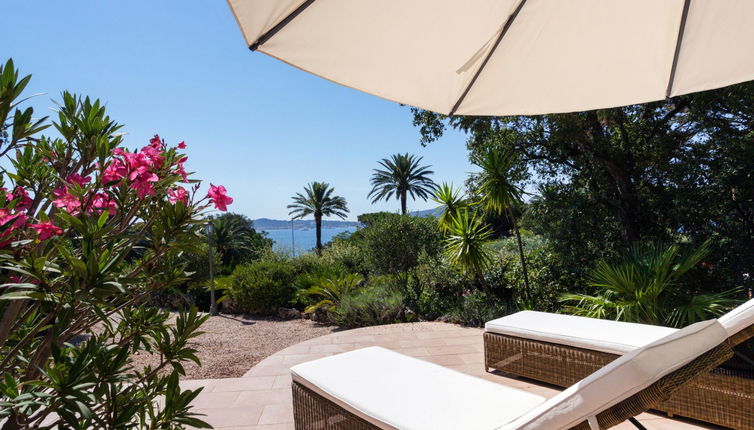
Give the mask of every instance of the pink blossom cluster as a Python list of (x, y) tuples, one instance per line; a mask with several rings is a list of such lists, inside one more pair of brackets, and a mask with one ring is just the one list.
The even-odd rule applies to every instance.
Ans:
[[(139, 198), (155, 195), (154, 184), (161, 179), (159, 174), (165, 166), (165, 154), (166, 146), (164, 140), (156, 134), (145, 147), (134, 153), (118, 148), (112, 151), (116, 158), (105, 168), (102, 174), (102, 183), (106, 186), (115, 186), (126, 180), (130, 187), (135, 189)], [(212, 185), (207, 196), (218, 210), (227, 211), (227, 205), (232, 203), (233, 199), (227, 195), (225, 187)], [(173, 204), (180, 202), (189, 205), (189, 193), (184, 187), (176, 185), (168, 190), (168, 201)], [(184, 166), (189, 157), (181, 156), (170, 165), (170, 174), (180, 176), (183, 183), (188, 183), (188, 175)], [(176, 145), (176, 149), (186, 149), (186, 143), (182, 141)]]
[(28, 193), (23, 187), (17, 186), (12, 192), (8, 192), (5, 188), (0, 189), (5, 192), (7, 206), (0, 209), (0, 228), (2, 228), (2, 233), (0, 233), (0, 247), (5, 247), (11, 242), (23, 228), (28, 227), (34, 229), (37, 233), (39, 240), (46, 240), (53, 236), (61, 235), (63, 230), (48, 221), (35, 224), (28, 224), (29, 218), (27, 211), (33, 202)]
[(92, 181), (90, 176), (83, 177), (77, 173), (73, 173), (66, 178), (65, 184), (53, 190), (53, 194), (56, 198), (53, 200), (53, 204), (57, 207), (73, 215), (79, 214), (85, 205), (84, 212), (88, 214), (96, 213), (99, 214), (106, 211), (111, 215), (117, 214), (117, 205), (110, 195), (104, 192), (89, 193), (82, 200), (75, 194), (71, 192), (75, 186), (84, 190)]
[[(179, 176), (182, 182), (187, 183), (188, 179), (184, 164), (188, 158), (182, 155), (169, 166), (165, 166), (166, 154), (165, 142), (156, 134), (148, 144), (137, 152), (130, 152), (117, 147), (112, 151), (114, 158), (102, 171), (100, 179), (101, 187), (92, 188), (93, 180), (91, 176), (83, 176), (78, 173), (69, 174), (60, 186), (53, 190), (53, 203), (55, 207), (72, 215), (85, 214), (100, 214), (104, 212), (114, 215), (118, 213), (118, 204), (106, 190), (124, 183), (135, 190), (139, 199), (155, 195), (154, 184), (160, 180), (160, 174), (175, 175)], [(11, 191), (0, 187), (6, 197), (6, 206), (0, 209), (0, 247), (4, 247), (15, 239), (26, 227), (35, 230), (38, 240), (43, 241), (63, 234), (62, 228), (49, 221), (30, 224), (27, 210), (31, 207), (33, 200), (23, 187), (17, 186)], [(225, 211), (234, 200), (227, 195), (225, 187), (211, 184), (207, 197), (217, 210)], [(168, 189), (168, 200), (171, 204), (182, 203), (188, 206), (190, 198), (189, 193), (184, 187), (176, 185)], [(175, 149), (186, 149), (186, 142), (179, 142)]]

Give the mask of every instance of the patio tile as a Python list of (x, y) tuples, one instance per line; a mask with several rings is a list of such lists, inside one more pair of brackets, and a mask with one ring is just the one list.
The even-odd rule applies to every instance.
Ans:
[(310, 353), (336, 353), (345, 352), (353, 348), (349, 348), (350, 344), (320, 344), (316, 345), (312, 345), (310, 348)]
[(249, 391), (258, 390), (268, 390), (273, 388), (273, 383), (276, 377), (274, 376), (252, 376), (254, 377), (238, 378), (228, 378), (220, 380), (217, 384), (215, 384), (211, 391), (216, 392)]
[(287, 403), (292, 403), (292, 392), (290, 388), (281, 388), (262, 391), (252, 391), (242, 392), (236, 399), (234, 403), (234, 407), (251, 406), (262, 406)]
[(274, 389), (278, 389), (280, 388), (291, 389), (292, 379), (290, 374), (286, 375), (276, 376), (272, 387)]
[(344, 335), (340, 335), (333, 338), (333, 344), (346, 343), (372, 343), (376, 341), (375, 335), (351, 336)]
[(412, 356), (415, 357), (421, 357), (430, 355), (430, 354), (427, 349), (428, 348), (420, 347), (415, 347), (413, 348), (406, 348), (398, 350), (397, 351), (406, 355)]
[(219, 380), (217, 379), (199, 379), (195, 380), (188, 380), (180, 381), (180, 385), (182, 389), (187, 390), (194, 390), (203, 387), (205, 392), (211, 391), (214, 386), (216, 385)]
[(286, 374), (290, 372), (290, 365), (280, 364), (275, 364), (271, 365), (257, 365), (246, 375), (251, 376), (275, 376), (282, 375)]
[(269, 405), (264, 407), (262, 414), (257, 424), (262, 425), (272, 424), (293, 423), (293, 413), (292, 404), (277, 404), (275, 405)]
[(195, 407), (202, 409), (224, 408), (233, 403), (241, 392), (226, 392), (216, 393), (204, 391), (197, 396), (192, 403)]
[(445, 339), (441, 338), (433, 338), (429, 339), (411, 339), (401, 340), (397, 343), (402, 347), (409, 348), (423, 346), (421, 347), (432, 346), (446, 346)]
[(473, 345), (447, 345), (445, 346), (430, 346), (426, 347), (427, 351), (432, 355), (453, 354), (465, 354), (473, 352)]
[(307, 345), (298, 344), (290, 347), (286, 348), (278, 353), (278, 354), (282, 354), (286, 355), (291, 354), (305, 354), (309, 352), (309, 346)]
[(483, 338), (480, 336), (467, 336), (458, 336), (450, 337), (443, 339), (447, 345), (457, 345), (478, 344), (483, 345)]
[(437, 355), (433, 356), (422, 357), (422, 359), (442, 366), (446, 366), (464, 364), (466, 363), (458, 356), (456, 355)]
[(263, 407), (259, 406), (245, 406), (240, 408), (234, 407), (226, 407), (220, 410), (215, 409), (197, 410), (196, 412), (207, 414), (206, 417), (198, 417), (216, 428), (220, 428), (245, 426), (253, 428), (258, 422), (263, 412)]

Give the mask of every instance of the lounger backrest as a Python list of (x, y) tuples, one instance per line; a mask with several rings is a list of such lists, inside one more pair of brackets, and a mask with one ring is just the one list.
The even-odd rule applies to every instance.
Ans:
[(733, 336), (753, 325), (754, 325), (754, 299), (752, 299), (737, 307), (719, 318), (718, 320), (726, 330), (728, 332), (728, 336)]
[(588, 420), (591, 427), (598, 429), (595, 416), (650, 386), (661, 378), (681, 368), (708, 351), (724, 342), (728, 335), (722, 325), (714, 319), (691, 325), (650, 344), (627, 353), (514, 421), (502, 427), (501, 430), (538, 429), (568, 429)]

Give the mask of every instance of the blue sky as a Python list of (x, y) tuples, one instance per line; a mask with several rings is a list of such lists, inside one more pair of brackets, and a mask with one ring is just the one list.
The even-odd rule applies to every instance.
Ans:
[[(453, 131), (425, 149), (419, 143), (419, 130), (412, 126), (410, 108), (341, 87), (247, 49), (225, 1), (187, 1), (3, 0), (3, 23), (0, 27), (0, 61), (11, 57), (24, 74), (34, 75), (27, 93), (46, 92), (31, 102), (39, 116), (48, 115), (63, 89), (105, 100), (112, 118), (125, 125), (127, 147), (140, 147), (156, 132), (172, 144), (185, 139), (189, 158), (188, 168), (198, 173), (194, 177), (226, 186), (235, 201), (230, 210), (252, 217), (286, 218), (289, 198), (311, 180), (326, 180), (348, 201), (353, 220), (360, 213), (382, 210), (396, 211), (400, 205), (394, 200), (373, 205), (367, 199), (370, 175), (378, 160), (397, 152), (410, 152), (424, 157), (424, 161), (434, 167), (436, 182), (448, 181), (460, 186), (472, 168), (468, 162), (464, 135)], [(410, 209), (432, 208), (431, 202), (409, 202)]]

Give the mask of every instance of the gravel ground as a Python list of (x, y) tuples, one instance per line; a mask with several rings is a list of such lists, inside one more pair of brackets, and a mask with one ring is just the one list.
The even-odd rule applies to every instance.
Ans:
[[(302, 319), (288, 320), (240, 315), (228, 315), (222, 314), (216, 317), (210, 317), (199, 329), (205, 333), (196, 338), (194, 347), (198, 350), (197, 354), (202, 364), (201, 368), (192, 362), (185, 364), (186, 376), (181, 379), (198, 379), (240, 377), (260, 361), (278, 351), (305, 340), (331, 333), (335, 330), (335, 326), (325, 325)], [(143, 354), (134, 357), (134, 366), (155, 365), (158, 359), (150, 355)]]

